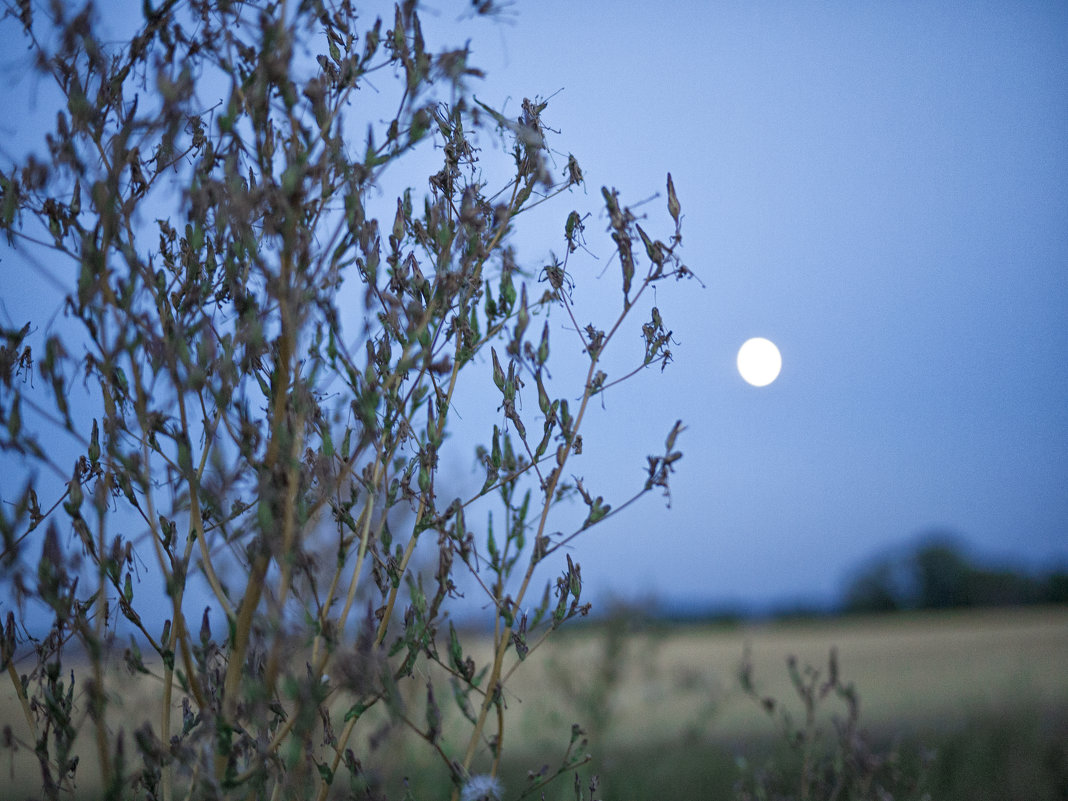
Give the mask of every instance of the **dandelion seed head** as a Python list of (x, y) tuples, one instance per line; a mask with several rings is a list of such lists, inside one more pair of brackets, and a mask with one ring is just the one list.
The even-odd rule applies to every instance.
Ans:
[(460, 797), (461, 801), (500, 801), (503, 789), (500, 781), (494, 776), (482, 774), (471, 776), (463, 786)]

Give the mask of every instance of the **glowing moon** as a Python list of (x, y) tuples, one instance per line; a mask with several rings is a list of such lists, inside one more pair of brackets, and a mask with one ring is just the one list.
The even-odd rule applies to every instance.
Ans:
[(740, 348), (737, 357), (737, 364), (739, 372), (743, 379), (752, 386), (761, 387), (771, 384), (779, 375), (782, 365), (782, 358), (779, 350), (775, 344), (766, 338), (757, 337), (747, 340)]

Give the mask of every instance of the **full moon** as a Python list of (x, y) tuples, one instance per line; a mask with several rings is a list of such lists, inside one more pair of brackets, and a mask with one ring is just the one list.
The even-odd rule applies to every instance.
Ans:
[(766, 338), (757, 337), (747, 340), (738, 351), (737, 364), (740, 375), (749, 384), (756, 387), (762, 387), (771, 384), (779, 375), (782, 365), (782, 358), (779, 350), (775, 344)]

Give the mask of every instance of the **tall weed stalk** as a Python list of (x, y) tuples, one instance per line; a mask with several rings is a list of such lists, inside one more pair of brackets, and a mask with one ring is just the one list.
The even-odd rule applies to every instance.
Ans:
[[(646, 479), (610, 503), (580, 476), (587, 419), (606, 393), (645, 369), (669, 363), (673, 336), (650, 298), (654, 285), (691, 275), (679, 259), (682, 214), (670, 175), (666, 187), (667, 232), (657, 239), (612, 188), (599, 191), (620, 289), (615, 308), (592, 322), (577, 310), (572, 265), (585, 256), (590, 212), (559, 205), (559, 259), (529, 265), (511, 242), (525, 214), (585, 186), (579, 162), (551, 148), (546, 100), (525, 100), (514, 117), (475, 99), (469, 84), (482, 76), (466, 48), (430, 51), (413, 1), (366, 26), (350, 0), (258, 3), (229, 0), (163, 0), (143, 5), (135, 34), (123, 44), (103, 40), (95, 7), (8, 3), (4, 25), (19, 25), (36, 67), (63, 96), (42, 150), (0, 171), (0, 228), (6, 241), (4, 292), (16, 292), (15, 270), (29, 270), (63, 292), (62, 319), (15, 320), (4, 330), (0, 377), (0, 445), (25, 483), (0, 511), (4, 586), (15, 595), (6, 617), (2, 658), (25, 719), (6, 738), (34, 755), (47, 799), (77, 791), (87, 758), (98, 767), (103, 797), (160, 799), (384, 797), (388, 785), (375, 764), (382, 722), (417, 735), (454, 799), (498, 796), (496, 775), (508, 741), (504, 697), (509, 678), (562, 624), (587, 612), (580, 568), (563, 549), (571, 540), (652, 492), (668, 492), (682, 424), (652, 412), (648, 424), (664, 426), (663, 450), (645, 461)], [(462, 588), (484, 597), (493, 646), (479, 663), (449, 617)], [(124, 694), (119, 669), (156, 683), (154, 703), (115, 715)], [(466, 392), (495, 397), (492, 419), (457, 421), (456, 400)], [(409, 187), (395, 183), (417, 152), (438, 159), (433, 171)], [(623, 369), (606, 367), (605, 352), (636, 334), (641, 346)], [(480, 486), (456, 495), (463, 482), (444, 468), (476, 456)], [(558, 775), (584, 762), (569, 749)], [(47, 609), (46, 632), (27, 624)]]

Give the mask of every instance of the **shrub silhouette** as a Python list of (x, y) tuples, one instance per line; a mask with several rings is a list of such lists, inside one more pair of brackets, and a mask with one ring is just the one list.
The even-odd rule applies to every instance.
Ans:
[(1008, 568), (989, 568), (975, 563), (952, 536), (936, 534), (928, 537), (911, 552), (899, 557), (886, 557), (876, 561), (857, 575), (846, 590), (843, 606), (846, 612), (879, 612), (909, 609), (934, 609), (1064, 603), (1066, 599), (1064, 570), (1054, 570), (1042, 575), (1032, 575)]

